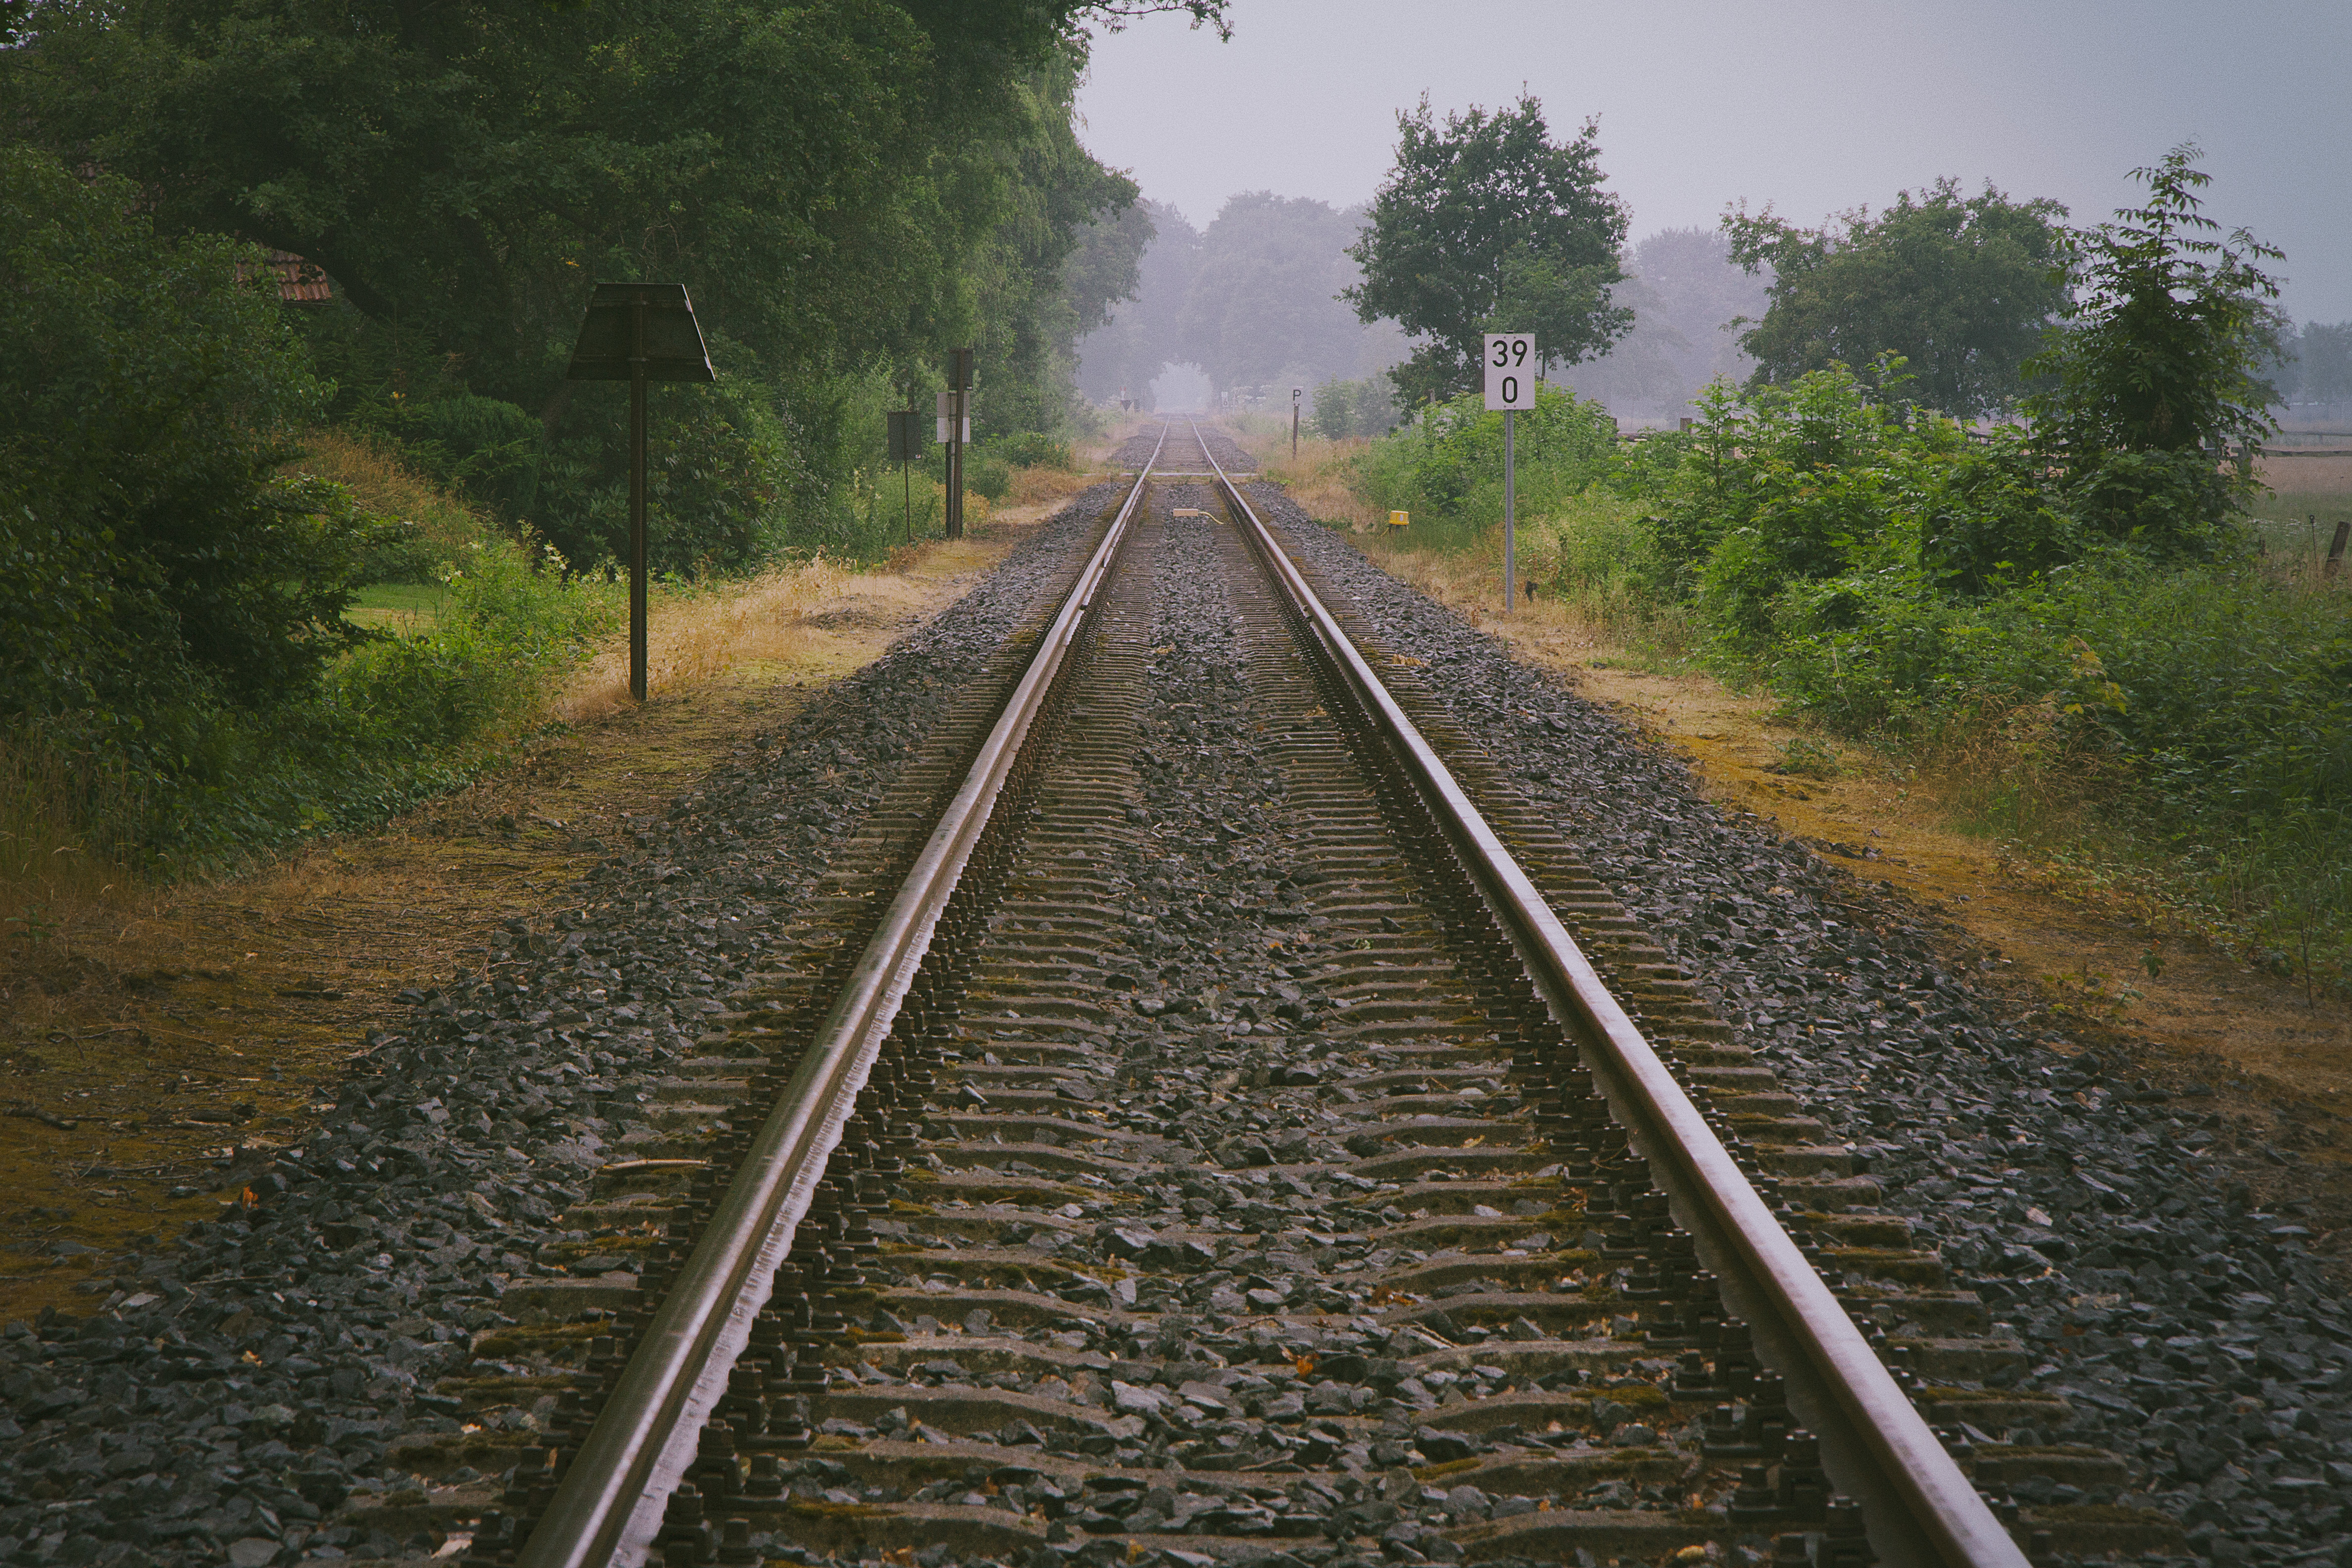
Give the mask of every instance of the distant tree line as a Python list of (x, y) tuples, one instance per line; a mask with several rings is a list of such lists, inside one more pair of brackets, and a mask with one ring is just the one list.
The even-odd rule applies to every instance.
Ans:
[(2281, 335), (2280, 356), (2272, 376), (2280, 402), (2288, 405), (2332, 405), (2352, 403), (2352, 321), (2327, 324), (2313, 321)]
[(1205, 230), (1196, 229), (1175, 207), (1146, 200), (1135, 211), (1150, 237), (1137, 263), (1134, 297), (1111, 307), (1105, 324), (1080, 342), (1080, 386), (1102, 403), (1122, 395), (1150, 404), (1151, 384), (1171, 365), (1198, 365), (1220, 396), (1244, 388), (1286, 389), (1374, 375), (1406, 351), (1393, 326), (1361, 323), (1340, 295), (1359, 275), (1346, 250), (1360, 233), (1363, 211), (1262, 192), (1241, 193), (1229, 199)]
[[(1082, 345), (1089, 395), (1142, 396), (1165, 365), (1195, 363), (1218, 388), (1337, 384), (1361, 379), (1369, 350), (1390, 364), (1388, 413), (1475, 387), (1477, 339), (1490, 330), (1533, 331), (1553, 376), (1617, 406), (1673, 417), (1712, 379), (1727, 375), (1754, 393), (1842, 365), (1870, 395), (1978, 421), (2016, 414), (2066, 362), (2052, 344), (2085, 321), (2077, 235), (2054, 200), (2013, 198), (1989, 183), (1972, 194), (1950, 177), (1807, 226), (1744, 205), (1726, 213), (1717, 231), (1669, 231), (1626, 247), (1627, 210), (1606, 188), (1595, 122), (1556, 140), (1538, 101), (1526, 96), (1508, 107), (1435, 116), (1427, 101), (1401, 115), (1394, 164), (1370, 205), (1348, 211), (1263, 192), (1236, 195), (1202, 233), (1170, 208), (1151, 207), (1136, 300), (1113, 307), (1107, 324)], [(2294, 328), (2265, 300), (2242, 328), (2266, 350), (2277, 401), (2322, 404), (2352, 398), (2352, 323)], [(1352, 428), (1363, 399), (1336, 393), (1328, 423)], [(1332, 295), (1356, 313), (1352, 331)]]

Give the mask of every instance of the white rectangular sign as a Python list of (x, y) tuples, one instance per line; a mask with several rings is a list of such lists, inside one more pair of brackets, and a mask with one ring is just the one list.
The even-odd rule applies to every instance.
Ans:
[(1489, 412), (1534, 408), (1538, 365), (1532, 333), (1495, 333), (1485, 336), (1484, 370), (1485, 406)]
[(956, 395), (953, 392), (941, 391), (935, 394), (936, 403), (935, 423), (937, 441), (943, 445), (954, 439), (968, 445), (971, 441), (971, 423), (968, 408), (961, 418), (960, 430), (954, 429), (957, 423), (951, 412)]

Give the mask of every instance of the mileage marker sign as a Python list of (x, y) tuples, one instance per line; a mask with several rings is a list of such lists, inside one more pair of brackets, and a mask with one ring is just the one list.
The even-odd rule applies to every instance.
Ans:
[(1511, 614), (1517, 591), (1515, 557), (1515, 416), (1517, 410), (1534, 408), (1539, 362), (1531, 333), (1494, 333), (1485, 336), (1482, 358), (1486, 409), (1504, 414), (1504, 613)]
[(1539, 365), (1531, 333), (1496, 333), (1486, 336), (1483, 360), (1485, 404), (1486, 410), (1507, 413), (1535, 407), (1535, 391)]

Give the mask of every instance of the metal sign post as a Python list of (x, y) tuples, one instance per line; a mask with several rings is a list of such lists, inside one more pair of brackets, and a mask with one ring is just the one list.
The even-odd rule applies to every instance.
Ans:
[(634, 700), (645, 701), (647, 692), (646, 385), (649, 381), (715, 382), (715, 377), (687, 289), (683, 284), (599, 283), (595, 286), (566, 375), (574, 380), (627, 380), (630, 384), (630, 455), (629, 458), (630, 687)]
[(914, 541), (911, 518), (911, 463), (919, 458), (926, 443), (919, 410), (912, 407), (903, 411), (887, 412), (888, 459), (901, 463), (908, 543)]
[(970, 347), (950, 350), (948, 370), (949, 389), (940, 395), (939, 439), (946, 445), (947, 505), (944, 532), (946, 538), (960, 539), (963, 534), (963, 449), (970, 440), (970, 395), (973, 383), (975, 351)]
[(1300, 407), (1304, 388), (1295, 385), (1291, 390), (1293, 404), (1293, 413), (1291, 437), (1291, 456), (1294, 463), (1297, 458), (1300, 416)]
[(1498, 333), (1486, 335), (1483, 353), (1485, 407), (1504, 416), (1504, 613), (1511, 614), (1517, 589), (1515, 557), (1515, 412), (1534, 406), (1537, 367), (1532, 333)]

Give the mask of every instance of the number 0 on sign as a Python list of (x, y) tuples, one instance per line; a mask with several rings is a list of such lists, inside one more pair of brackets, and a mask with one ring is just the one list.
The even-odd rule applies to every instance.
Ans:
[(1534, 408), (1538, 366), (1531, 333), (1496, 333), (1485, 337), (1484, 371), (1485, 406), (1489, 412)]

